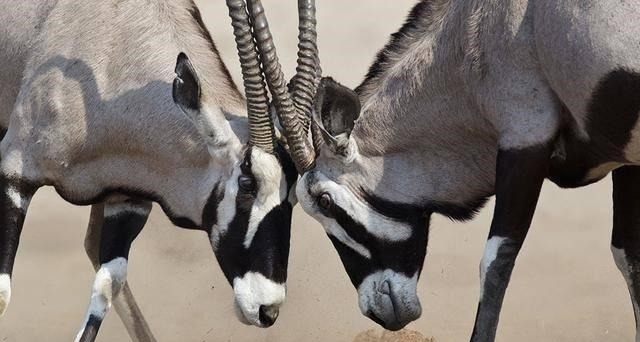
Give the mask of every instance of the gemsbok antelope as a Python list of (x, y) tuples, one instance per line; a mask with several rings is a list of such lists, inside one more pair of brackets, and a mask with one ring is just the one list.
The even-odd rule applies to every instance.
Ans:
[[(420, 316), (422, 310), (415, 291), (426, 254), (429, 219), (434, 212), (459, 220), (469, 220), (492, 194), (496, 196), (495, 211), (480, 269), (480, 299), (471, 342), (494, 342), (502, 302), (515, 261), (529, 228), (543, 181), (546, 177), (562, 187), (579, 187), (598, 181), (613, 170), (614, 215), (612, 249), (616, 263), (628, 283), (636, 318), (640, 318), (640, 128), (637, 123), (640, 109), (640, 6), (637, 1), (599, 0), (544, 0), (482, 1), (422, 0), (413, 8), (406, 23), (379, 54), (362, 84), (353, 91), (328, 78), (319, 83), (314, 109), (310, 138), (300, 117), (295, 132), (305, 144), (289, 147), (302, 175), (297, 184), (297, 198), (306, 212), (322, 223), (358, 292), (360, 311), (387, 329), (399, 329)], [(285, 131), (296, 125), (288, 121)]]
[[(273, 325), (285, 296), (291, 215), (297, 172), (280, 139), (276, 139), (260, 65), (244, 1), (227, 0), (241, 63), (247, 101), (235, 86), (192, 0), (112, 1), (31, 0), (18, 2), (2, 0), (0, 48), (0, 122), (3, 132), (0, 154), (0, 314), (6, 310), (11, 294), (11, 275), (22, 226), (32, 194), (41, 186), (50, 185), (69, 203), (92, 206), (85, 248), (97, 271), (85, 320), (75, 340), (94, 341), (103, 318), (113, 303), (134, 341), (155, 341), (125, 281), (129, 248), (147, 220), (153, 202), (158, 203), (176, 226), (206, 231), (223, 272), (234, 289), (237, 318), (248, 324), (264, 327)], [(303, 65), (295, 79), (316, 79), (316, 74), (307, 76)], [(293, 95), (302, 91), (295, 85)], [(192, 78), (197, 68), (200, 77)], [(300, 54), (307, 54), (302, 44)]]

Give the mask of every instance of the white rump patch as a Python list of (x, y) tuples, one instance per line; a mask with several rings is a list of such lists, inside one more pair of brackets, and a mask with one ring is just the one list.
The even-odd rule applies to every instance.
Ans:
[(75, 341), (79, 341), (89, 320), (90, 315), (102, 320), (111, 306), (114, 298), (118, 293), (126, 281), (127, 267), (127, 259), (120, 257), (102, 265), (96, 274), (93, 286), (89, 307), (85, 319), (77, 336)]
[(11, 282), (9, 274), (0, 274), (0, 318), (5, 313), (11, 298)]
[(246, 324), (251, 324), (256, 326), (260, 326), (259, 311), (260, 306), (281, 306), (285, 300), (286, 288), (284, 284), (277, 283), (256, 272), (248, 272), (242, 277), (236, 277), (233, 281), (233, 288), (235, 295), (236, 312), (240, 321)]
[(274, 155), (265, 152), (258, 148), (251, 149), (251, 170), (257, 182), (257, 187), (258, 193), (251, 209), (251, 214), (244, 242), (244, 247), (249, 248), (257, 231), (259, 225), (268, 213), (284, 201), (288, 197), (286, 180), (281, 167), (277, 159)]
[(17, 208), (24, 210), (28, 207), (30, 200), (30, 199), (25, 197), (16, 189), (13, 186), (9, 185), (6, 190), (6, 193), (9, 198), (14, 206)]
[(487, 241), (482, 259), (480, 265), (480, 285), (481, 289), (480, 296), (480, 301), (482, 301), (484, 293), (486, 277), (486, 273), (493, 262), (497, 257), (497, 254), (500, 247), (507, 239), (506, 237), (493, 236)]

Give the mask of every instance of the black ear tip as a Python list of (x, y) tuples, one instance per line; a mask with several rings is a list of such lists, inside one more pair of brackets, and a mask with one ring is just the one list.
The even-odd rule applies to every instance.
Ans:
[(327, 77), (322, 77), (320, 81), (320, 87), (323, 88), (331, 86), (339, 86), (340, 84), (331, 77), (329, 76), (325, 76)]
[(200, 88), (199, 81), (194, 68), (189, 59), (182, 51), (178, 56), (175, 70), (176, 76), (173, 83), (172, 95), (173, 95), (174, 102), (183, 106), (194, 109), (199, 107), (200, 93)]

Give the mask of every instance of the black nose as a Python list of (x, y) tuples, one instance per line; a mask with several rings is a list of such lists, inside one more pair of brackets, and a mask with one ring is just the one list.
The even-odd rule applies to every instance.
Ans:
[(279, 314), (279, 309), (278, 307), (274, 305), (270, 306), (261, 305), (259, 308), (259, 319), (262, 324), (266, 327), (268, 327), (272, 326), (275, 322)]

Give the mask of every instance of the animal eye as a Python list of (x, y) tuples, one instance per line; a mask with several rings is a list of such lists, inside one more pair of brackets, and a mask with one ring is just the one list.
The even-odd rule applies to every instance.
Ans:
[(329, 194), (325, 192), (318, 199), (318, 205), (321, 209), (325, 211), (329, 211), (331, 208), (333, 204), (333, 200), (330, 194)]
[(238, 178), (238, 184), (240, 189), (244, 192), (254, 192), (256, 188), (256, 183), (254, 178), (250, 176), (243, 175)]

